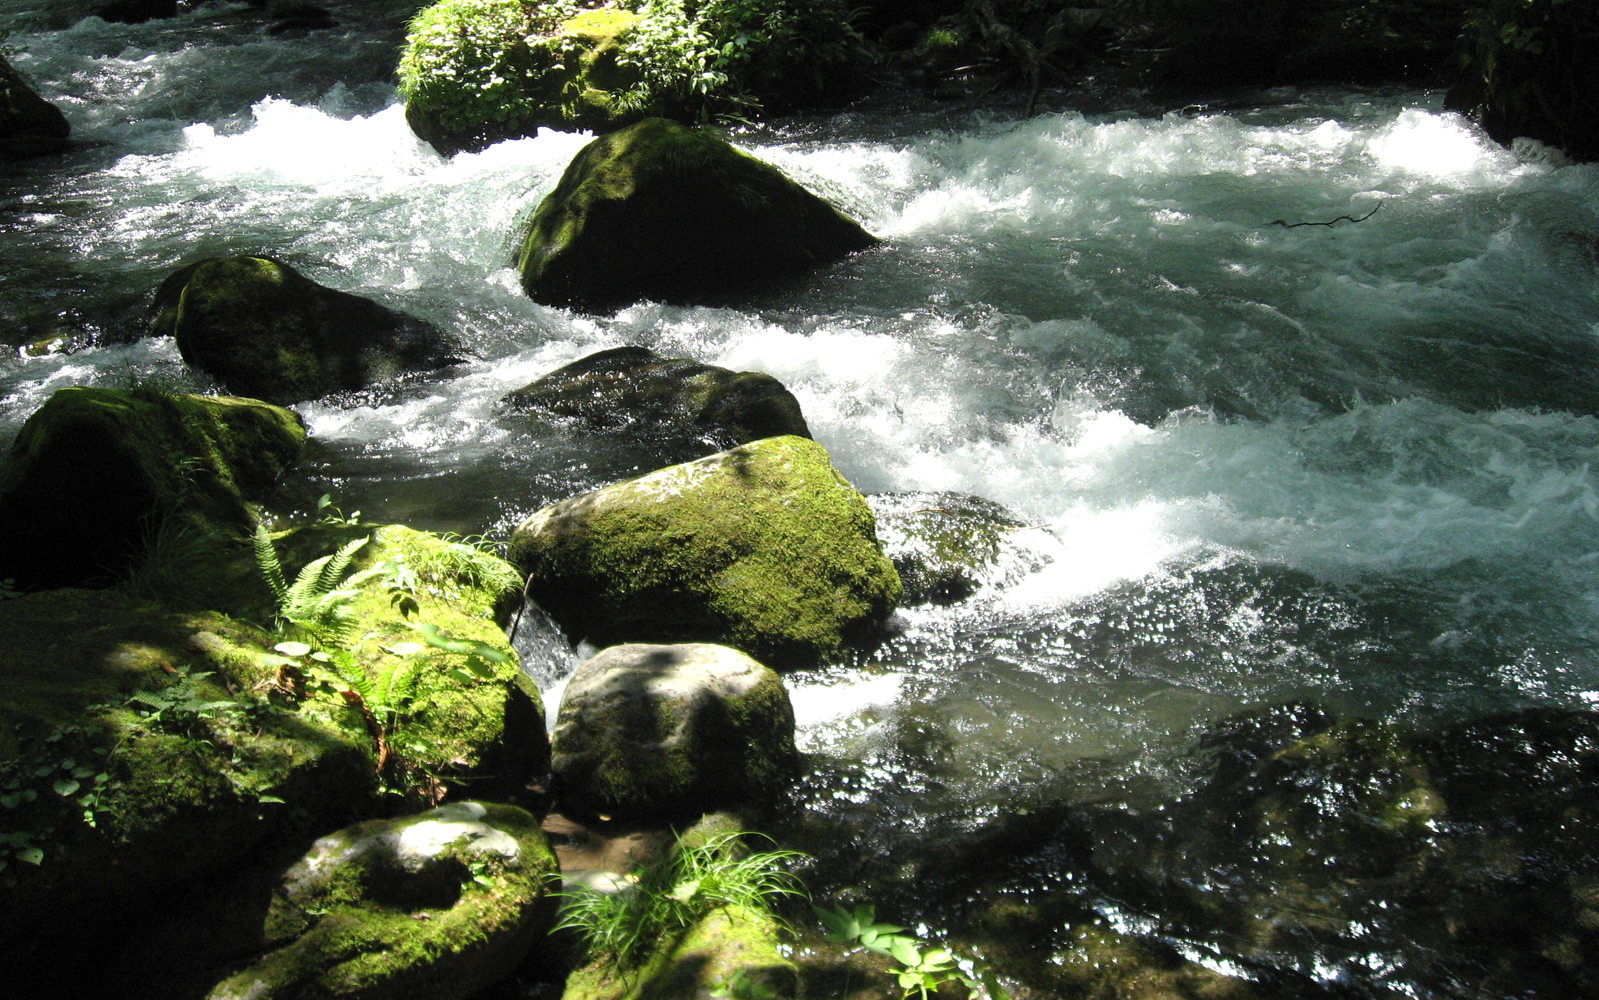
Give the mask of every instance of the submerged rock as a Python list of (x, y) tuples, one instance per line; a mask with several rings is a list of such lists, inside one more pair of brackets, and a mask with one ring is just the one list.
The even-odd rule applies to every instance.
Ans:
[(246, 502), (259, 499), (300, 452), (306, 435), (297, 414), (253, 400), (78, 387), (58, 390), (24, 425), (0, 470), (0, 576), (27, 590), (110, 583), (126, 574), (159, 544), (185, 536), (220, 546), (253, 530), (254, 516)]
[(626, 346), (595, 353), (559, 369), (506, 396), (503, 401), (513, 411), (538, 411), (579, 418), (592, 426), (606, 430), (634, 432), (653, 437), (690, 437), (713, 445), (713, 451), (768, 437), (787, 435), (811, 437), (797, 400), (777, 379), (763, 373), (733, 371), (681, 358), (665, 358), (644, 347)]
[(356, 389), (406, 371), (435, 369), (457, 362), (458, 345), (428, 323), (386, 308), (372, 300), (318, 285), (281, 262), (265, 257), (242, 256), (202, 261), (176, 272), (160, 285), (150, 309), (149, 333), (175, 336), (183, 360), (215, 376), (228, 390), (283, 405), (343, 390)]
[(178, 0), (115, 0), (95, 10), (95, 15), (107, 21), (117, 23), (141, 23), (151, 20), (168, 18), (177, 16), (179, 5)]
[(71, 126), (59, 108), (39, 96), (0, 53), (0, 159), (24, 159), (57, 152), (67, 149)]
[(798, 770), (792, 707), (781, 679), (770, 669), (732, 648), (708, 644), (662, 645), (629, 644), (609, 648), (580, 666), (565, 689), (553, 737), (552, 767), (558, 798), (569, 808), (623, 819), (688, 817), (749, 802), (769, 803), (786, 790)]
[(813, 663), (874, 642), (901, 593), (899, 578), (877, 541), (872, 513), (862, 497), (832, 468), (825, 449), (811, 440), (791, 436), (765, 439), (548, 506), (521, 524), (510, 537), (510, 559), (530, 577), (529, 594), (572, 634), (602, 646), (626, 642), (706, 641), (729, 644), (778, 669)]
[(771, 166), (737, 150), (718, 136), (656, 117), (594, 140), (574, 158), (554, 191), (539, 205), (525, 236), (518, 265), (526, 293), (543, 304), (601, 307), (651, 298), (677, 302), (704, 302), (755, 290), (777, 278), (795, 275), (878, 243), (866, 230)]
[(617, 100), (618, 94), (641, 81), (637, 68), (618, 62), (618, 38), (639, 22), (637, 13), (613, 8), (589, 11), (558, 21), (523, 0), (443, 0), (421, 11), (411, 22), (399, 69), (401, 94), (406, 98), (406, 118), (416, 135), (445, 155), (480, 150), (505, 139), (535, 135), (539, 128), (602, 129), (639, 117), (643, 110)]
[(554, 907), (541, 904), (558, 867), (535, 817), (518, 808), (467, 801), (401, 819), (368, 821), (320, 839), (282, 878), (265, 915), (262, 935), (265, 953), (215, 986), (208, 1000), (288, 1000), (301, 997), (422, 998), (452, 1000), (468, 997), (508, 975), (553, 922)]
[(1029, 527), (1000, 505), (980, 497), (952, 492), (874, 494), (867, 498), (877, 518), (878, 534), (904, 585), (904, 605), (928, 603), (946, 605), (964, 600), (985, 586), (1006, 586), (1052, 562)]

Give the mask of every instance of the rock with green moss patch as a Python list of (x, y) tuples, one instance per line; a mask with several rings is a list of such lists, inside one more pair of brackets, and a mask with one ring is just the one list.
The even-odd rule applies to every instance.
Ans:
[(946, 492), (875, 494), (867, 498), (876, 516), (879, 535), (900, 576), (905, 591), (903, 601), (906, 605), (928, 603), (947, 605), (964, 600), (984, 587), (1004, 587), (1053, 562), (1045, 539), (1001, 505), (974, 495)]
[(25, 590), (109, 583), (121, 577), (164, 540), (187, 538), (214, 547), (249, 534), (255, 521), (247, 502), (261, 497), (301, 449), (306, 433), (294, 413), (254, 400), (79, 387), (59, 390), (26, 421), (0, 471), (0, 579), (12, 578)]
[(877, 240), (849, 218), (768, 164), (738, 150), (717, 135), (655, 117), (594, 140), (573, 159), (553, 192), (539, 205), (526, 232), (518, 265), (525, 291), (544, 304), (604, 307), (650, 298), (679, 302), (708, 302), (756, 290), (777, 279), (797, 275), (876, 244)]
[(502, 140), (534, 135), (540, 127), (602, 129), (638, 117), (642, 110), (617, 100), (617, 94), (638, 83), (639, 71), (619, 61), (619, 38), (638, 22), (638, 14), (614, 7), (577, 13), (517, 0), (443, 0), (423, 10), (411, 21), (399, 68), (400, 90), (406, 101), (406, 118), (415, 133), (445, 155), (480, 150)]
[(468, 997), (507, 976), (552, 922), (553, 908), (545, 903), (549, 882), (559, 869), (535, 817), (515, 807), (463, 801), (407, 818), (366, 822), (323, 838), (284, 874), (265, 914), (263, 935), (268, 951), (210, 991), (209, 1000), (286, 1000), (308, 996), (449, 1000)]
[(702, 446), (686, 458), (768, 437), (787, 435), (811, 437), (797, 400), (778, 380), (764, 373), (734, 371), (681, 358), (665, 358), (644, 347), (626, 346), (595, 353), (561, 368), (506, 396), (503, 401), (512, 411), (531, 411), (578, 418), (591, 427)]
[(876, 539), (874, 518), (863, 497), (832, 467), (825, 449), (814, 441), (787, 435), (758, 441), (567, 500), (536, 513), (512, 533), (509, 559), (530, 576), (529, 594), (571, 633), (603, 646), (629, 642), (705, 641), (732, 645), (777, 670), (808, 664), (873, 644), (902, 591), (898, 576)]
[(793, 712), (784, 683), (773, 671), (735, 649), (711, 644), (656, 645), (626, 644), (605, 650), (582, 665), (565, 688), (553, 738), (552, 768), (558, 797), (566, 808), (625, 819), (680, 819), (731, 806), (774, 801), (787, 790), (797, 771)]
[(371, 300), (317, 284), (280, 261), (258, 255), (205, 260), (176, 272), (160, 285), (150, 309), (149, 333), (174, 337), (184, 360), (216, 377), (230, 391), (280, 404), (316, 398), (336, 391), (355, 389), (410, 371), (436, 369), (460, 360), (453, 356), (460, 346), (429, 324), (389, 309)]
[(725, 989), (737, 979), (756, 992), (750, 995), (789, 997), (797, 995), (796, 965), (780, 952), (777, 923), (770, 914), (743, 907), (725, 906), (716, 908), (681, 936), (663, 940), (639, 970), (622, 973), (600, 962), (582, 967), (569, 976), (561, 1000), (698, 1000)]

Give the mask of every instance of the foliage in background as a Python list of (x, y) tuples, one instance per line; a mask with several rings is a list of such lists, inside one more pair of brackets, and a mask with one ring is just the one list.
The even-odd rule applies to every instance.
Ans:
[(732, 906), (768, 912), (779, 897), (804, 895), (802, 883), (787, 869), (806, 856), (790, 851), (748, 852), (743, 844), (746, 833), (732, 832), (709, 837), (703, 844), (679, 844), (665, 860), (635, 872), (628, 885), (609, 893), (583, 885), (557, 895), (564, 901), (557, 929), (575, 929), (580, 935), (589, 958), (606, 961), (622, 971), (636, 968), (663, 942), (671, 942), (720, 906)]
[(840, 905), (829, 911), (813, 906), (814, 911), (828, 931), (823, 938), (830, 943), (859, 946), (870, 952), (892, 959), (898, 966), (891, 971), (906, 998), (926, 1000), (944, 983), (960, 983), (973, 990), (982, 989), (991, 1000), (1008, 1000), (1009, 995), (990, 970), (971, 959), (962, 960), (945, 948), (930, 945), (906, 933), (906, 927), (876, 922), (875, 906), (867, 904), (849, 911)]
[(1463, 30), (1460, 75), (1447, 100), (1447, 106), (1476, 116), (1493, 138), (1504, 143), (1523, 135), (1556, 145), (1580, 160), (1599, 159), (1599, 12), (1599, 0), (1493, 0), (1472, 10)]

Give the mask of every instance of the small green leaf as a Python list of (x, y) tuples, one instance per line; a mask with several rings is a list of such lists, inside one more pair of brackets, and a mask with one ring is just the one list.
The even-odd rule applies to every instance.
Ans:
[(66, 797), (70, 796), (76, 793), (81, 786), (79, 781), (67, 779), (61, 779), (54, 782), (52, 787), (57, 794)]
[(693, 899), (699, 892), (702, 880), (696, 879), (681, 883), (675, 887), (669, 895), (673, 899), (679, 902), (686, 903)]
[(13, 792), (8, 794), (0, 795), (0, 806), (9, 809), (16, 808), (22, 800), (21, 794)]
[(285, 800), (276, 796), (266, 795), (258, 795), (258, 801), (262, 803), (270, 803), (285, 804)]
[(274, 651), (291, 657), (303, 657), (311, 652), (311, 647), (306, 643), (295, 641), (286, 641), (279, 643), (272, 647)]
[(42, 863), (44, 852), (40, 849), (35, 847), (22, 850), (16, 852), (16, 858), (20, 861), (34, 865), (38, 865)]

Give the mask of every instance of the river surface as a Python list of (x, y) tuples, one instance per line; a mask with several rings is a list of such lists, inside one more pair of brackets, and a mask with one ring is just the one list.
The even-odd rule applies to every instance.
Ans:
[[(1160, 812), (1194, 788), (1196, 742), (1236, 712), (1296, 701), (1340, 718), (1381, 718), (1428, 731), (1519, 708), (1588, 708), (1599, 701), (1599, 173), (1535, 145), (1503, 150), (1420, 89), (1286, 89), (1230, 95), (1176, 109), (1137, 92), (1050, 93), (1032, 119), (1010, 97), (953, 106), (887, 93), (840, 114), (787, 120), (733, 137), (861, 219), (885, 246), (727, 309), (638, 304), (603, 316), (542, 307), (525, 298), (509, 265), (517, 228), (589, 136), (550, 132), (446, 160), (409, 134), (391, 80), (402, 28), (391, 3), (327, 0), (342, 28), (274, 37), (244, 4), (206, 3), (173, 20), (131, 27), (82, 18), (84, 4), (8, 2), (15, 64), (63, 109), (87, 146), (63, 158), (0, 167), (0, 340), (15, 346), (55, 338), (53, 352), (0, 357), (0, 446), (55, 389), (76, 384), (215, 390), (166, 340), (139, 340), (144, 306), (163, 277), (198, 257), (269, 252), (322, 283), (375, 298), (456, 332), (471, 358), (450, 372), (299, 405), (315, 444), (279, 500), (282, 515), (304, 510), (324, 491), (366, 519), (497, 537), (543, 504), (652, 468), (650, 454), (497, 416), (498, 397), (584, 354), (623, 343), (777, 377), (793, 391), (837, 467), (863, 492), (958, 491), (997, 500), (1022, 520), (1011, 571), (961, 605), (901, 611), (902, 633), (869, 661), (790, 677), (811, 770), (797, 824), (837, 823), (844, 849), (876, 860), (834, 866), (868, 882), (860, 897), (914, 906), (919, 847), (1022, 811), (1065, 804), (1115, 819)], [(1163, 940), (1215, 969), (1365, 996), (1467, 995), (1399, 959), (1408, 944), (1375, 932), (1356, 947), (1240, 952), (1227, 935), (1131, 902), (1064, 862), (1058, 872), (1109, 925)], [(573, 657), (536, 650), (529, 668), (553, 683)]]

